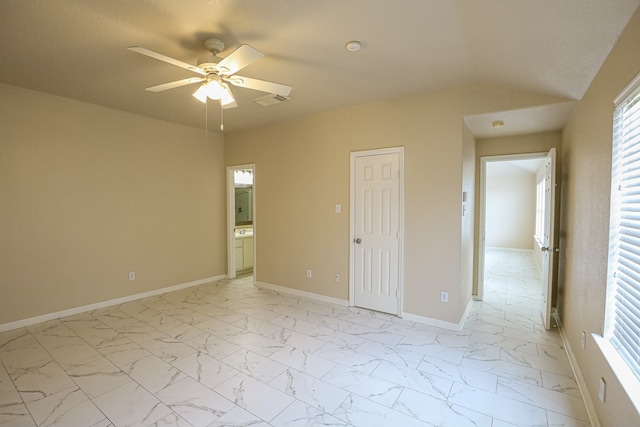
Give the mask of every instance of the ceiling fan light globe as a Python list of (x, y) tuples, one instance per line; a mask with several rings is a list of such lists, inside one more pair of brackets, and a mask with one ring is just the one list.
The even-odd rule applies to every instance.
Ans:
[(235, 100), (227, 84), (222, 83), (221, 86), (223, 88), (223, 92), (221, 97), (220, 98), (220, 102), (223, 107), (226, 106), (230, 105), (235, 103)]
[(205, 84), (203, 84), (193, 94), (193, 96), (201, 102), (206, 104), (207, 93), (207, 89)]
[(212, 81), (207, 85), (206, 90), (206, 92), (208, 97), (213, 100), (219, 100), (225, 95), (226, 91), (222, 85), (218, 82), (216, 81)]

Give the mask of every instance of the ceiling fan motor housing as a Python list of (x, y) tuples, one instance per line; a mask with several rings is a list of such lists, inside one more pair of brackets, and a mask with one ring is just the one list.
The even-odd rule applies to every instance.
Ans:
[(225, 46), (223, 41), (217, 38), (213, 37), (209, 37), (204, 40), (203, 43), (206, 49), (213, 53), (214, 55), (224, 50)]
[(214, 55), (209, 55), (197, 59), (197, 66), (204, 71), (208, 73), (211, 73), (216, 71), (215, 65), (220, 61), (220, 58)]
[(197, 62), (197, 66), (204, 71), (208, 73), (211, 73), (216, 71), (215, 65), (221, 60), (215, 55), (225, 49), (224, 41), (214, 37), (209, 37), (204, 40), (203, 43), (206, 49), (210, 51), (212, 54), (204, 57), (198, 58)]

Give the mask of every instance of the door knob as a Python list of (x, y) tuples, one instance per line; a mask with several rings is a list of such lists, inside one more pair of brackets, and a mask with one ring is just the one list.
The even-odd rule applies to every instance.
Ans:
[(361, 244), (362, 241), (361, 238), (357, 238), (354, 240), (356, 244)]

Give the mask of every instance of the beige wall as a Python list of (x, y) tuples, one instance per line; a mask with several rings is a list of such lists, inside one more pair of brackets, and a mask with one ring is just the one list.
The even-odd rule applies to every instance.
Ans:
[(479, 163), (481, 157), (490, 156), (537, 153), (546, 153), (552, 148), (559, 148), (562, 137), (562, 132), (557, 131), (547, 132), (492, 138), (481, 138), (476, 140), (477, 172), (477, 177), (479, 177)]
[[(462, 141), (470, 141), (470, 137), (463, 138), (462, 116), (470, 114), (511, 109), (562, 101), (558, 99), (484, 86), (470, 86), (363, 105), (310, 116), (295, 121), (225, 135), (225, 165), (256, 163), (256, 274), (259, 281), (343, 299), (348, 298), (348, 280), (335, 285), (333, 278), (335, 273), (348, 278), (349, 266), (349, 158), (351, 151), (400, 146), (405, 146), (405, 207), (404, 312), (457, 324), (471, 296), (468, 285), (469, 255), (462, 256), (463, 247), (471, 247), (472, 226), (461, 222), (462, 191), (473, 189), (467, 171), (475, 172), (466, 160), (464, 172), (461, 159), (473, 156), (473, 149)], [(449, 304), (439, 302), (440, 290), (449, 291)], [(342, 203), (342, 214), (334, 214), (334, 203)], [(304, 274), (307, 268), (313, 269), (313, 278), (307, 279)]]
[[(0, 237), (0, 324), (10, 322), (223, 274), (226, 270), (223, 144), (219, 134), (205, 139), (203, 130), (185, 127), (80, 102), (0, 84)], [(136, 281), (128, 281), (128, 271), (136, 271)]]
[[(562, 144), (563, 172), (562, 177), (562, 208), (560, 252), (560, 285), (559, 308), (563, 325), (603, 427), (640, 425), (640, 415), (632, 406), (590, 335), (603, 332), (608, 245), (613, 99), (640, 70), (640, 9), (635, 14), (574, 113), (565, 129)], [(605, 404), (598, 400), (598, 386), (600, 377), (604, 377), (607, 383), (607, 396)], [(585, 351), (580, 348), (580, 333), (586, 330), (588, 337)]]
[(485, 246), (518, 249), (532, 249), (533, 241), (532, 237), (535, 232), (536, 206), (536, 174), (506, 163), (499, 163), (489, 162), (486, 166), (487, 172), (485, 183)]

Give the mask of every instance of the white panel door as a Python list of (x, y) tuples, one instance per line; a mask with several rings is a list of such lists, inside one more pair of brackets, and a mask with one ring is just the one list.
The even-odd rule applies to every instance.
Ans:
[(544, 239), (543, 243), (542, 282), (544, 306), (544, 312), (543, 312), (546, 329), (550, 329), (552, 322), (551, 316), (552, 302), (552, 284), (555, 256), (557, 250), (554, 246), (555, 203), (556, 170), (555, 172), (556, 155), (555, 148), (552, 148), (546, 156), (545, 165), (545, 188)]
[(353, 246), (354, 290), (354, 305), (361, 307), (399, 315), (398, 295), (399, 275), (400, 174), (400, 153), (358, 156), (355, 160), (354, 237)]

